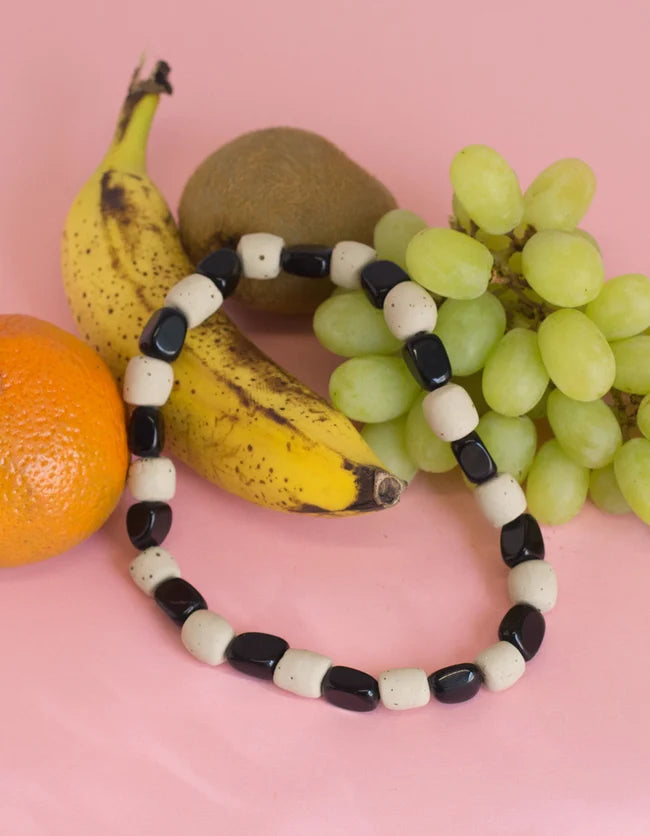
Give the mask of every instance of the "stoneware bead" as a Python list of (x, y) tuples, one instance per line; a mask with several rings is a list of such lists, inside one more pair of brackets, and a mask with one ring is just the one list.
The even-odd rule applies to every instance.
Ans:
[(393, 710), (403, 710), (425, 706), (430, 701), (431, 693), (426, 672), (419, 668), (398, 668), (382, 672), (378, 678), (381, 701), (386, 708)]
[(423, 413), (430, 428), (441, 440), (449, 442), (462, 438), (474, 430), (478, 424), (479, 416), (471, 398), (463, 387), (453, 383), (448, 383), (443, 386), (430, 392), (425, 397), (422, 404)]
[(435, 327), (437, 320), (437, 308), (435, 302), (425, 288), (411, 281), (398, 284), (389, 291), (384, 302), (383, 311), (387, 327), (398, 340), (405, 340), (421, 332), (431, 332)]
[(243, 274), (250, 279), (266, 280), (275, 278), (279, 275), (281, 268), (281, 258), (285, 243), (281, 237), (266, 233), (254, 233), (241, 236), (237, 249), (237, 253), (241, 261)]
[(508, 593), (512, 604), (526, 603), (543, 613), (553, 610), (557, 600), (558, 588), (556, 574), (551, 564), (545, 560), (528, 560), (517, 565), (508, 574)]
[(289, 648), (284, 654), (275, 667), (273, 675), (273, 681), (276, 686), (300, 696), (315, 698), (321, 697), (321, 685), (326, 673), (332, 665), (332, 660), (320, 654), (308, 650)]
[(520, 485), (510, 474), (502, 473), (478, 486), (475, 491), (476, 498), (483, 513), (490, 523), (495, 527), (500, 527), (512, 521), (526, 510), (526, 497)]
[(139, 501), (152, 501), (167, 502), (175, 496), (176, 480), (175, 468), (172, 461), (166, 457), (158, 457), (154, 458), (142, 458), (133, 461), (129, 467), (127, 483), (132, 496)]
[(138, 355), (131, 358), (128, 363), (124, 374), (123, 397), (126, 403), (136, 405), (163, 406), (171, 393), (174, 381), (174, 373), (170, 364), (162, 360), (142, 355)]
[(508, 688), (515, 684), (525, 671), (525, 660), (517, 648), (508, 641), (499, 641), (478, 654), (474, 662), (482, 674), (485, 687), (491, 691), (500, 691)]
[(194, 328), (210, 317), (222, 306), (224, 297), (213, 281), (205, 275), (195, 273), (185, 277), (172, 287), (165, 298), (165, 305), (175, 308), (183, 313), (186, 319), (188, 328)]
[(132, 561), (129, 567), (132, 579), (141, 591), (152, 598), (157, 585), (171, 578), (181, 578), (180, 568), (172, 555), (165, 549), (159, 546), (154, 546), (143, 551)]
[(183, 624), (181, 632), (181, 639), (185, 647), (196, 659), (209, 665), (216, 666), (226, 661), (225, 651), (235, 634), (234, 629), (223, 617), (207, 609), (200, 609), (191, 614)]
[(330, 279), (337, 286), (349, 289), (359, 289), (361, 285), (360, 273), (362, 269), (376, 259), (376, 251), (371, 247), (359, 242), (345, 241), (336, 244), (332, 252), (330, 266)]

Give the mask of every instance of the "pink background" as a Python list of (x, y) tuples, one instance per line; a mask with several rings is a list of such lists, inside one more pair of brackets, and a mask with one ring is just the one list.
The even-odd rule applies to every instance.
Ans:
[[(573, 523), (544, 533), (560, 582), (560, 602), (548, 618), (547, 640), (520, 683), (501, 695), (484, 692), (469, 704), (359, 715), (291, 695), (228, 670), (203, 667), (183, 650), (176, 630), (130, 582), (126, 569), (133, 552), (124, 532), (125, 496), (107, 525), (88, 542), (45, 564), (0, 573), (0, 831), (8, 836), (126, 836), (146, 834), (456, 834), (633, 836), (650, 832), (649, 529), (634, 518), (606, 518), (589, 505)], [(526, 186), (537, 171), (560, 156), (580, 155), (594, 167), (599, 183), (596, 201), (584, 224), (602, 243), (608, 274), (650, 270), (648, 247), (650, 8), (645, 0), (449, 3), (379, 0), (154, 3), (39, 0), (6, 8), (0, 35), (0, 153), (0, 311), (32, 313), (77, 333), (62, 290), (58, 264), (59, 236), (67, 206), (105, 149), (129, 74), (141, 51), (170, 61), (175, 94), (158, 109), (149, 166), (173, 208), (193, 167), (213, 148), (246, 130), (280, 123), (322, 131), (387, 183), (401, 203), (444, 225), (450, 199), (447, 166), (455, 150), (471, 142), (491, 143), (511, 161)], [(494, 637), (508, 604), (497, 536), (480, 518), (459, 478), (417, 478), (396, 510), (342, 521), (285, 517), (227, 495), (179, 465), (174, 527), (167, 543), (188, 576), (238, 631), (262, 629), (376, 674), (385, 667), (413, 665), (428, 669), (470, 658)], [(309, 335), (309, 322), (252, 317), (231, 308), (265, 350), (324, 394), (334, 361)]]

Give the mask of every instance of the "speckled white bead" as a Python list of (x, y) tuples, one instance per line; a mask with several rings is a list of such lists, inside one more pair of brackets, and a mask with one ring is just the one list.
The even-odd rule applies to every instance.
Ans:
[(326, 673), (332, 665), (332, 660), (320, 654), (308, 650), (289, 648), (285, 652), (274, 668), (273, 679), (274, 684), (283, 689), (303, 697), (317, 698), (321, 696), (321, 683)]
[(558, 590), (557, 577), (552, 565), (547, 560), (532, 559), (523, 562), (514, 567), (508, 574), (508, 594), (513, 604), (526, 603), (544, 613), (553, 609), (557, 600)]
[(174, 464), (168, 457), (143, 458), (133, 460), (129, 467), (127, 482), (128, 487), (133, 497), (139, 501), (168, 501), (174, 497), (176, 485), (176, 476)]
[(163, 406), (171, 393), (174, 381), (174, 374), (171, 365), (163, 360), (142, 355), (138, 355), (131, 358), (128, 363), (124, 374), (123, 391), (123, 397), (127, 404), (139, 406)]
[(395, 337), (400, 340), (405, 340), (421, 332), (431, 332), (435, 327), (437, 320), (437, 310), (436, 303), (424, 287), (412, 281), (404, 281), (394, 286), (388, 293), (384, 301), (383, 310), (385, 321), (388, 328)]
[(185, 621), (181, 631), (181, 639), (186, 649), (196, 658), (200, 661), (213, 666), (221, 664), (226, 660), (225, 651), (235, 634), (234, 629), (223, 617), (209, 610), (203, 609), (194, 611)]
[(419, 668), (399, 668), (383, 671), (378, 678), (380, 697), (384, 706), (391, 710), (405, 710), (424, 706), (430, 701), (431, 693), (426, 672)]
[(159, 546), (153, 546), (139, 553), (130, 565), (131, 577), (140, 590), (149, 596), (153, 596), (155, 588), (161, 583), (171, 578), (181, 578), (180, 568), (172, 555), (165, 549)]
[(182, 312), (187, 322), (188, 328), (193, 328), (200, 324), (216, 312), (223, 303), (223, 295), (214, 282), (206, 276), (196, 273), (187, 276), (174, 285), (167, 294), (165, 301), (165, 305), (172, 307)]
[(478, 654), (474, 662), (481, 671), (485, 687), (491, 691), (501, 691), (510, 687), (525, 673), (525, 661), (522, 655), (512, 643), (505, 641), (499, 641)]
[(443, 386), (428, 393), (423, 400), (422, 409), (429, 427), (442, 440), (448, 442), (458, 440), (474, 430), (478, 424), (479, 418), (476, 408), (470, 396), (463, 387), (453, 383), (448, 383)]
[(337, 286), (350, 289), (357, 289), (361, 287), (360, 275), (363, 268), (376, 259), (376, 251), (371, 247), (360, 242), (348, 241), (343, 241), (336, 244), (332, 251), (330, 266), (330, 279)]
[(527, 504), (524, 492), (519, 484), (510, 474), (502, 473), (476, 487), (475, 494), (479, 505), (484, 515), (494, 527), (500, 527), (510, 522), (525, 512)]
[(281, 257), (285, 242), (281, 237), (266, 233), (253, 233), (244, 235), (240, 238), (237, 249), (242, 265), (242, 272), (247, 278), (264, 280), (276, 278), (281, 270)]

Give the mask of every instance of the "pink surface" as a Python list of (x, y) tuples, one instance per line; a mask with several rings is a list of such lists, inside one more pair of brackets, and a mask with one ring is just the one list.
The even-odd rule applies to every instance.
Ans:
[[(455, 834), (632, 836), (649, 833), (649, 529), (633, 518), (607, 518), (588, 506), (575, 522), (544, 533), (561, 584), (558, 608), (548, 616), (547, 641), (519, 684), (503, 694), (483, 693), (470, 704), (358, 715), (288, 694), (225, 669), (203, 668), (183, 650), (175, 630), (132, 584), (125, 570), (133, 552), (124, 532), (125, 496), (106, 527), (88, 542), (45, 564), (0, 573), (0, 742), (0, 832), (9, 836), (126, 836), (146, 834)], [(58, 240), (66, 208), (105, 148), (129, 73), (142, 49), (171, 62), (176, 93), (158, 110), (149, 169), (174, 207), (190, 170), (213, 148), (243, 131), (279, 123), (322, 131), (385, 181), (404, 205), (443, 225), (449, 205), (448, 162), (456, 149), (471, 142), (491, 143), (513, 163), (525, 186), (539, 169), (560, 156), (580, 155), (595, 168), (599, 182), (596, 202), (584, 224), (602, 242), (608, 274), (650, 269), (647, 243), (650, 115), (647, 105), (649, 8), (646, 2), (449, 3), (331, 0), (221, 3), (39, 2), (6, 10), (1, 34), (0, 311), (34, 313), (75, 332), (58, 273)], [(469, 658), (495, 638), (496, 626), (508, 605), (496, 534), (481, 520), (459, 478), (417, 478), (398, 508), (382, 514), (338, 521), (284, 517), (227, 495), (180, 465), (174, 527), (167, 543), (188, 576), (238, 631), (260, 628), (374, 673), (391, 666), (436, 667)], [(308, 322), (269, 321), (233, 311), (265, 349), (324, 394), (334, 361), (309, 336)]]

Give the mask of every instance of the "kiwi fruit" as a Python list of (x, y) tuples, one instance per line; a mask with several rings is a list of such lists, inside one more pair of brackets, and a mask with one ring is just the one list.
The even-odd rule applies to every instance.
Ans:
[[(386, 187), (351, 159), (339, 148), (321, 135), (297, 128), (277, 127), (255, 131), (239, 136), (216, 150), (203, 161), (190, 177), (182, 193), (179, 208), (180, 238), (194, 263), (221, 246), (235, 247), (243, 233), (268, 232), (281, 236), (288, 245), (317, 244), (332, 246), (342, 240), (353, 240), (372, 245), (374, 226), (383, 215), (396, 207), (395, 199)], [(251, 308), (285, 314), (310, 314), (333, 290), (330, 279), (309, 279), (282, 273), (274, 281), (240, 280), (235, 297)]]

